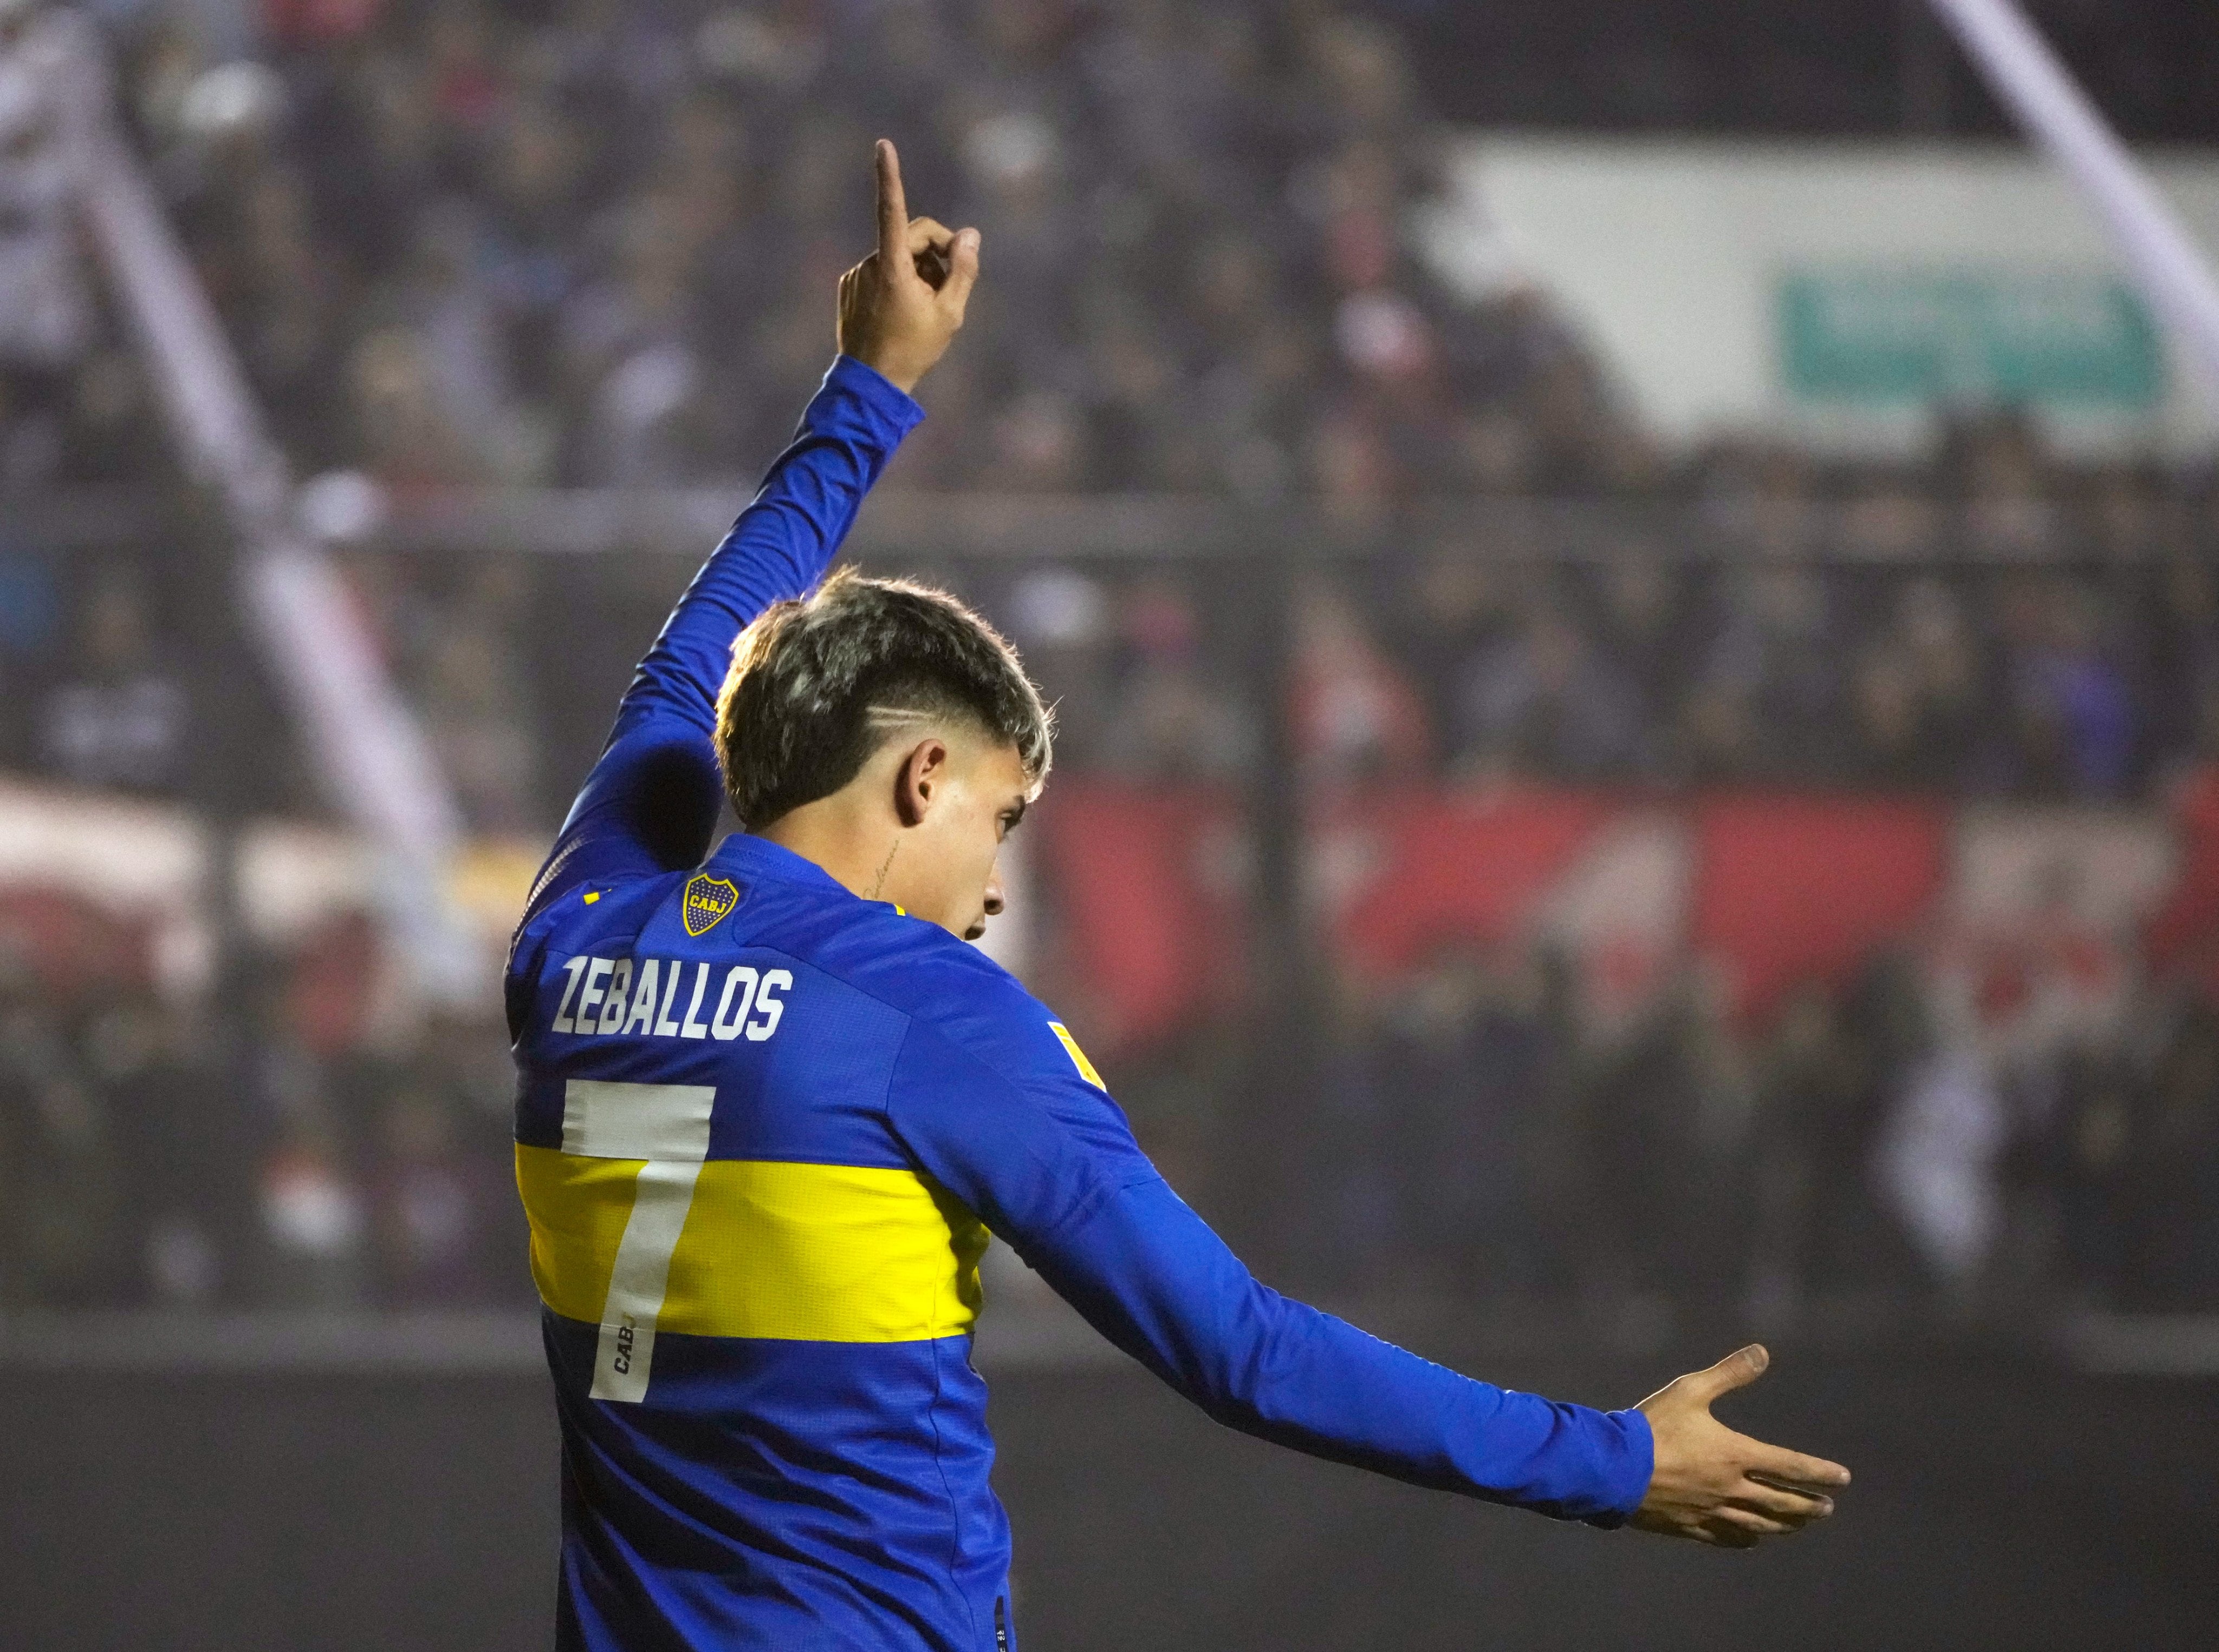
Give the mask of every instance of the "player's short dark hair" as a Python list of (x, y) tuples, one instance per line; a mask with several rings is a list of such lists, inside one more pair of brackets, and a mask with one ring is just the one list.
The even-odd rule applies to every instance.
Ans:
[(946, 593), (905, 581), (869, 578), (842, 569), (809, 598), (773, 605), (740, 634), (718, 704), (717, 747), (728, 797), (743, 827), (755, 830), (844, 786), (904, 722), (922, 717), (957, 718), (1015, 747), (1035, 790), (1045, 779), (1051, 761), (1053, 718), (1012, 648), (984, 618)]

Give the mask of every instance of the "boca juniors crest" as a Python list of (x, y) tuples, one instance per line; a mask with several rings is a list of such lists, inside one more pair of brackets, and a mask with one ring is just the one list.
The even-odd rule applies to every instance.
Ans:
[(682, 921), (688, 935), (698, 937), (706, 933), (733, 910), (738, 901), (738, 891), (733, 882), (701, 874), (693, 877), (685, 886), (682, 902)]

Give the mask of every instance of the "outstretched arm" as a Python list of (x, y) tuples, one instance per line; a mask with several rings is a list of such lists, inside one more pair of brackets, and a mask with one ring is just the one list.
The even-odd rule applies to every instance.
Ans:
[(1264, 1286), (1164, 1181), (1135, 1145), (1122, 1115), (1035, 1004), (1035, 1026), (1020, 1027), (1027, 1003), (1013, 990), (1001, 994), (991, 1034), (967, 1029), (958, 1041), (913, 1022), (889, 1098), (890, 1120), (925, 1169), (968, 1205), (1110, 1339), (1220, 1421), (1262, 1438), (1406, 1481), (1606, 1526), (1626, 1523), (1735, 1546), (1798, 1526), (1830, 1511), (1824, 1488), (1847, 1482), (1846, 1470), (1735, 1435), (1708, 1416), (1708, 1401), (1760, 1370), (1761, 1349), (1672, 1386), (1635, 1410), (1607, 1413), (1503, 1388), (1457, 1374)]
[(676, 606), (622, 700), (610, 739), (577, 798), (535, 885), (526, 917), (579, 882), (676, 870), (697, 863), (708, 847), (723, 794), (712, 742), (716, 700), (737, 636), (773, 603), (805, 595), (816, 584), (900, 440), (923, 416), (908, 393), (943, 353), (960, 325), (978, 269), (979, 233), (952, 233), (929, 219), (909, 219), (894, 146), (878, 145), (878, 251), (841, 278), (837, 332), (841, 353), (805, 413), (795, 439)]
[(1220, 1422), (1277, 1444), (1415, 1483), (1610, 1527), (1624, 1523), (1639, 1505), (1652, 1470), (1651, 1431), (1638, 1412), (1607, 1413), (1508, 1389), (1460, 1375), (1261, 1284), (1217, 1235), (1159, 1177), (1110, 1189), (1081, 1216), (1019, 1247), (1023, 1255), (1098, 1331)]
[(1622, 1524), (1638, 1506), (1652, 1471), (1650, 1429), (1642, 1416), (1549, 1401), (1464, 1377), (1265, 1286), (1159, 1176), (1134, 1140), (1123, 1115), (1078, 1059), (1066, 1034), (1013, 984), (998, 990), (982, 978), (979, 1000), (960, 1021), (912, 1022), (888, 1096), (889, 1121), (921, 1165), (1009, 1243), (1104, 1336), (1221, 1423), (1297, 1449), (1420, 1484), (1605, 1525)]

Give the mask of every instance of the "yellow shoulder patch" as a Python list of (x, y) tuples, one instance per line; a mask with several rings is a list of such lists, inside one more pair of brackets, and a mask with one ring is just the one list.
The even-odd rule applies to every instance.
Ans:
[(1051, 1021), (1048, 1025), (1066, 1050), (1081, 1076), (1090, 1084), (1106, 1093), (1107, 1087), (1098, 1072), (1070, 1032), (1062, 1023)]
[(684, 889), (681, 915), (684, 927), (689, 935), (698, 937), (706, 933), (732, 910), (737, 903), (738, 891), (731, 881), (700, 874), (691, 879)]

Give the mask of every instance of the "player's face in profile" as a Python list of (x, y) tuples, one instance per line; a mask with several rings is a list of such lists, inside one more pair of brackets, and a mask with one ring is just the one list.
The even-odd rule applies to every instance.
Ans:
[(963, 734), (950, 738), (946, 781), (918, 829), (924, 840), (909, 881), (910, 910), (968, 940), (985, 933), (985, 919), (1002, 911), (1004, 898), (998, 863), (1002, 842), (1024, 813), (1030, 787), (1016, 746)]

